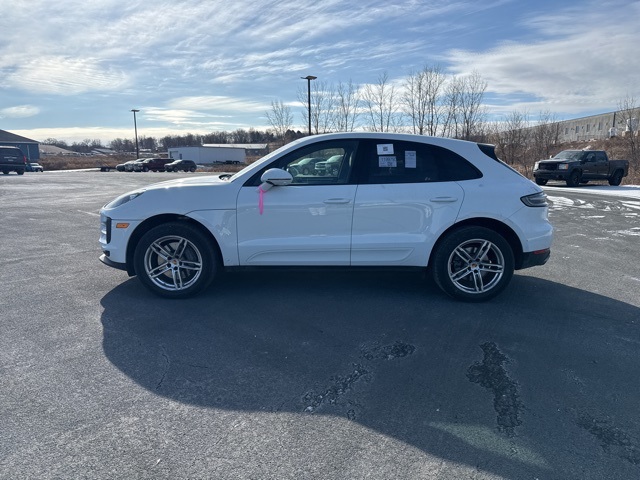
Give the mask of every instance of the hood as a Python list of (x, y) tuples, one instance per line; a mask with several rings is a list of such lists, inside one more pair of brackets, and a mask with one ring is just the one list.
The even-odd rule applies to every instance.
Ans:
[(225, 174), (217, 174), (215, 175), (198, 176), (194, 177), (184, 178), (166, 181), (150, 185), (140, 189), (146, 191), (167, 189), (184, 187), (203, 186), (211, 186), (223, 184), (229, 184), (228, 180), (219, 178)]

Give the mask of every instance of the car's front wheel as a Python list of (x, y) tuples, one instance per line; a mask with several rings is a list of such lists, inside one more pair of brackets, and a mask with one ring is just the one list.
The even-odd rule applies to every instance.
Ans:
[(577, 170), (574, 170), (569, 176), (566, 181), (566, 185), (570, 187), (578, 187), (581, 181), (581, 172)]
[(190, 225), (177, 222), (172, 222), (155, 227), (150, 230), (142, 237), (137, 246), (134, 255), (134, 267), (137, 275), (145, 286), (158, 295), (168, 298), (183, 298), (197, 294), (207, 287), (212, 282), (219, 267), (219, 261), (210, 240), (198, 229)]
[(494, 297), (504, 290), (512, 278), (514, 270), (514, 254), (509, 244), (499, 233), (484, 227), (469, 226), (455, 230), (446, 235), (438, 244), (432, 257), (432, 269), (435, 282), (444, 292), (457, 299), (474, 302), (484, 301)]
[(538, 185), (543, 186), (547, 184), (548, 182), (548, 180), (547, 179), (539, 178), (536, 177), (535, 179), (535, 183)]

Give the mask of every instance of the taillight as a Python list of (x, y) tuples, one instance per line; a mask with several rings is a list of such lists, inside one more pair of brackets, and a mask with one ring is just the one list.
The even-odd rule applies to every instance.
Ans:
[(27, 157), (25, 156), (23, 156), (23, 161), (26, 166), (27, 163)]

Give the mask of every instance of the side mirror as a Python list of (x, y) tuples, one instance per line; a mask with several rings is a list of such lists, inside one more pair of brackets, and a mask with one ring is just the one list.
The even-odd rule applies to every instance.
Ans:
[(263, 191), (267, 191), (269, 189), (274, 186), (284, 186), (288, 185), (292, 183), (293, 179), (292, 175), (288, 172), (282, 169), (276, 168), (266, 170), (262, 175), (261, 178), (262, 185), (261, 186)]

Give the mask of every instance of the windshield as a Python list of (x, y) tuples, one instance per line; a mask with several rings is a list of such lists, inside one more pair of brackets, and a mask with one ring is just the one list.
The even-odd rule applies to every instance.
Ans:
[(583, 152), (579, 150), (567, 150), (559, 153), (553, 158), (558, 159), (562, 159), (579, 160), (582, 155)]

